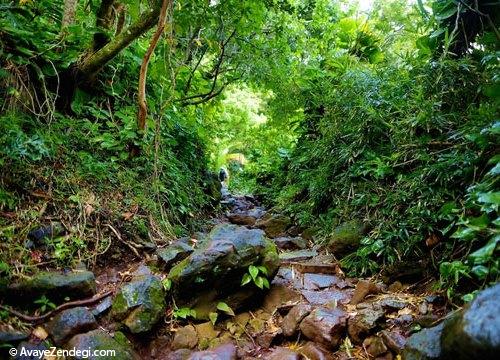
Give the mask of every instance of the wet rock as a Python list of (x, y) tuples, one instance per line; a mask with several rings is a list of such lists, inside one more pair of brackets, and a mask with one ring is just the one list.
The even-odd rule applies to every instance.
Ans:
[(372, 357), (377, 357), (382, 355), (388, 351), (388, 349), (383, 341), (380, 337), (374, 336), (366, 338), (363, 342), (363, 346), (366, 350), (367, 353)]
[(168, 360), (186, 360), (191, 356), (189, 355), (193, 354), (192, 350), (188, 349), (178, 349), (178, 350), (168, 353), (165, 358), (163, 358), (161, 359)]
[(108, 311), (109, 311), (112, 306), (113, 301), (112, 300), (111, 296), (109, 296), (105, 298), (93, 308), (91, 312), (95, 317), (99, 317), (103, 315)]
[(400, 353), (404, 347), (406, 342), (406, 338), (400, 334), (394, 331), (384, 330), (379, 334), (382, 339), (387, 347), (396, 353)]
[(318, 344), (317, 344), (313, 342), (307, 342), (306, 344), (299, 349), (300, 354), (304, 356), (306, 359), (311, 360), (332, 360), (334, 359), (330, 352)]
[(355, 250), (359, 245), (362, 238), (365, 235), (367, 230), (367, 226), (357, 221), (352, 221), (342, 224), (336, 228), (335, 228), (330, 238), (327, 247), (336, 255), (344, 255), (351, 251)]
[(298, 332), (300, 324), (305, 317), (311, 313), (312, 309), (311, 305), (305, 304), (300, 304), (293, 307), (284, 318), (282, 324), (283, 334), (288, 337), (292, 337)]
[(8, 344), (12, 345), (17, 343), (23, 340), (25, 340), (29, 337), (29, 333), (13, 329), (12, 327), (4, 325), (0, 325), (0, 344)]
[(122, 286), (114, 299), (111, 312), (113, 318), (120, 321), (133, 333), (140, 333), (149, 331), (161, 318), (166, 308), (165, 297), (165, 292), (162, 283), (156, 276), (150, 275), (141, 275), (133, 278), (131, 282)]
[(0, 288), (0, 297), (4, 296), (7, 301), (15, 301), (16, 305), (23, 304), (32, 304), (33, 300), (45, 296), (52, 301), (57, 303), (63, 301), (66, 296), (72, 299), (79, 299), (89, 297), (96, 293), (96, 284), (94, 274), (89, 271), (75, 271), (66, 273), (52, 272), (40, 272), (30, 278), (24, 279)]
[(237, 214), (239, 213), (233, 214), (235, 213), (227, 215), (228, 219), (232, 224), (249, 226), (253, 226), (256, 222), (257, 221), (255, 217), (243, 213)]
[(497, 359), (500, 352), (500, 317), (498, 314), (500, 307), (500, 283), (494, 286), (480, 292), (474, 300), (460, 312), (447, 321), (445, 323), (441, 340), (441, 346), (447, 358), (457, 360), (476, 358), (486, 360), (493, 359)]
[(366, 296), (370, 294), (377, 294), (381, 292), (381, 288), (374, 283), (370, 282), (366, 280), (360, 280), (356, 285), (353, 296), (350, 302), (351, 304), (355, 305), (363, 301)]
[(425, 360), (440, 359), (442, 353), (440, 340), (444, 325), (443, 323), (435, 327), (427, 329), (424, 329), (408, 338), (401, 354), (403, 360)]
[(19, 360), (40, 360), (41, 356), (35, 354), (41, 354), (45, 351), (50, 349), (43, 343), (37, 343), (37, 344), (29, 342), (24, 341), (19, 344), (17, 348), (17, 354), (12, 359)]
[(347, 319), (347, 314), (339, 308), (333, 309), (317, 308), (302, 320), (300, 325), (300, 329), (304, 336), (313, 341), (321, 344), (330, 349), (334, 349), (338, 346), (345, 334)]
[(300, 360), (301, 357), (300, 354), (290, 349), (282, 347), (277, 347), (269, 354), (263, 357), (263, 359), (268, 360)]
[(279, 214), (275, 214), (267, 218), (259, 220), (255, 225), (259, 228), (264, 230), (267, 236), (271, 238), (275, 238), (284, 235), (287, 229), (292, 223), (290, 218), (284, 215)]
[(173, 350), (184, 349), (193, 349), (198, 343), (198, 335), (195, 327), (191, 325), (187, 325), (177, 330), (177, 331), (172, 342), (171, 347)]
[(192, 353), (187, 359), (188, 360), (237, 360), (237, 351), (235, 346), (231, 343), (226, 343), (209, 350), (201, 351)]
[(385, 315), (383, 309), (371, 306), (366, 308), (360, 309), (354, 317), (349, 318), (348, 323), (348, 333), (351, 339), (355, 342), (360, 343), (364, 337), (368, 335), (373, 332)]
[(94, 316), (85, 307), (76, 307), (61, 312), (58, 314), (47, 324), (46, 329), (53, 339), (55, 344), (59, 346), (63, 345), (66, 342), (73, 336), (77, 334), (86, 332), (97, 328), (97, 323)]
[[(109, 335), (103, 330), (98, 329), (82, 334), (76, 335), (69, 340), (65, 345), (65, 349), (70, 350), (74, 349), (79, 350), (84, 354), (88, 352), (90, 356), (84, 358), (90, 360), (108, 359), (119, 360), (137, 360), (139, 358), (123, 335), (117, 332), (114, 338)], [(115, 350), (115, 356), (111, 356), (107, 357), (103, 356), (94, 356), (93, 354), (95, 350)], [(78, 357), (74, 358), (79, 360), (83, 358)]]
[(63, 225), (58, 222), (54, 222), (47, 226), (44, 226), (33, 229), (27, 235), (28, 239), (32, 241), (35, 246), (39, 246), (45, 244), (45, 239), (52, 239), (56, 237), (61, 236), (65, 234), (65, 230)]
[(177, 241), (170, 245), (165, 248), (159, 249), (156, 252), (160, 264), (164, 270), (168, 270), (176, 263), (184, 259), (192, 253), (193, 249), (190, 245), (185, 242), (181, 241)]
[(254, 292), (258, 290), (256, 286), (249, 285), (241, 288), (241, 280), (250, 265), (263, 265), (267, 270), (269, 282), (273, 278), (279, 266), (279, 260), (276, 247), (270, 240), (265, 237), (263, 231), (258, 229), (249, 229), (242, 226), (223, 224), (214, 227), (196, 250), (185, 259), (173, 267), (167, 276), (172, 282), (172, 289), (178, 303), (195, 298), (201, 291), (216, 291), (218, 298), (243, 290)]
[(279, 237), (274, 239), (274, 241), (278, 248), (283, 250), (300, 249), (305, 249), (307, 246), (307, 241), (304, 239), (300, 237)]
[(263, 348), (266, 349), (270, 348), (273, 343), (278, 343), (283, 337), (283, 333), (281, 328), (277, 328), (273, 331), (265, 330), (265, 331), (258, 335), (257, 334), (256, 343)]

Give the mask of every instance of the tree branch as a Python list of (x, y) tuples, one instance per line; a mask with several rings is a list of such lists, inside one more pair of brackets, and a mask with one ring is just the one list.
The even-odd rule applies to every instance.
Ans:
[(85, 77), (90, 77), (99, 71), (106, 63), (112, 59), (121, 51), (133, 42), (137, 38), (153, 27), (156, 22), (157, 22), (161, 7), (155, 2), (155, 7), (140, 17), (137, 21), (132, 24), (124, 31), (110, 41), (100, 49), (86, 58), (77, 66), (77, 70)]

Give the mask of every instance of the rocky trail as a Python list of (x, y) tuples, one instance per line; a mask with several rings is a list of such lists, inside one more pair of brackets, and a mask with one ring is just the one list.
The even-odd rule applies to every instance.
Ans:
[[(92, 272), (79, 268), (65, 273), (43, 272), (33, 277), (8, 285), (2, 292), (4, 310), (9, 309), (13, 322), (0, 328), (0, 358), (30, 359), (36, 357), (20, 356), (22, 349), (47, 349), (52, 345), (60, 349), (101, 350), (116, 350), (115, 356), (108, 357), (86, 354), (91, 359), (199, 359), (222, 360), (245, 359), (293, 360), (298, 359), (320, 360), (327, 359), (492, 359), (500, 348), (500, 321), (497, 314), (500, 295), (500, 284), (484, 291), (465, 309), (451, 311), (443, 296), (433, 293), (425, 281), (414, 284), (404, 284), (398, 281), (386, 284), (376, 279), (356, 279), (347, 277), (339, 266), (334, 255), (312, 244), (305, 234), (301, 235), (286, 216), (267, 212), (253, 197), (233, 196), (226, 191), (222, 201), (226, 214), (213, 220), (214, 226), (208, 233), (198, 233), (156, 250), (154, 255), (140, 262), (124, 262)], [(61, 306), (44, 318), (22, 319), (10, 305), (27, 314), (22, 302), (28, 303), (44, 295)], [(17, 348), (17, 356), (11, 357), (7, 351), (11, 347)], [(68, 298), (77, 302), (68, 304)]]

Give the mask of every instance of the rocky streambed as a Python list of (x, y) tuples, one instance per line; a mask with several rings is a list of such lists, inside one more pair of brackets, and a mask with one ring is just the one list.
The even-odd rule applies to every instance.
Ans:
[[(226, 194), (223, 201), (228, 213), (208, 233), (180, 239), (161, 249), (145, 261), (106, 268), (95, 274), (82, 268), (64, 273), (46, 272), (3, 286), (1, 290), (2, 303), (9, 306), (12, 322), (0, 326), (0, 358), (29, 359), (20, 355), (22, 349), (46, 349), (115, 350), (115, 356), (86, 356), (91, 359), (220, 359), (311, 359), (493, 359), (500, 349), (500, 284), (482, 291), (472, 303), (461, 310), (450, 312), (441, 296), (397, 282), (386, 284), (370, 279), (355, 279), (346, 277), (333, 256), (323, 249), (312, 247), (306, 235), (297, 230), (286, 216), (268, 213), (251, 197), (236, 197)], [(57, 304), (67, 304), (45, 317), (21, 319), (13, 308), (22, 309), (42, 296), (49, 298)], [(335, 248), (340, 251), (353, 244), (353, 233), (364, 231), (355, 224), (342, 228)], [(11, 346), (17, 350), (17, 356), (11, 356), (7, 351)]]

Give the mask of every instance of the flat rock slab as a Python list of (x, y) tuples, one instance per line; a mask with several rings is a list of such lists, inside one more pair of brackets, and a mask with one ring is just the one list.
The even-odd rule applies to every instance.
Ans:
[(327, 289), (318, 291), (306, 290), (301, 291), (301, 293), (306, 299), (310, 304), (317, 305), (325, 305), (330, 304), (334, 302), (341, 304), (346, 304), (350, 302), (352, 291), (346, 290)]
[(6, 300), (11, 301), (15, 301), (17, 306), (19, 303), (26, 304), (32, 304), (34, 300), (44, 296), (54, 302), (60, 302), (69, 296), (72, 300), (90, 297), (96, 293), (96, 284), (94, 274), (89, 271), (75, 271), (66, 273), (54, 272), (40, 272), (30, 278), (13, 283), (0, 290), (0, 295), (4, 295)]
[(310, 259), (314, 257), (318, 254), (316, 250), (298, 250), (294, 251), (288, 251), (280, 253), (279, 256), (280, 260), (284, 263), (290, 262), (294, 262), (302, 260), (306, 260)]
[(304, 287), (309, 290), (318, 290), (333, 287), (337, 287), (341, 289), (346, 287), (345, 281), (338, 277), (334, 275), (318, 274), (304, 273), (303, 278)]

